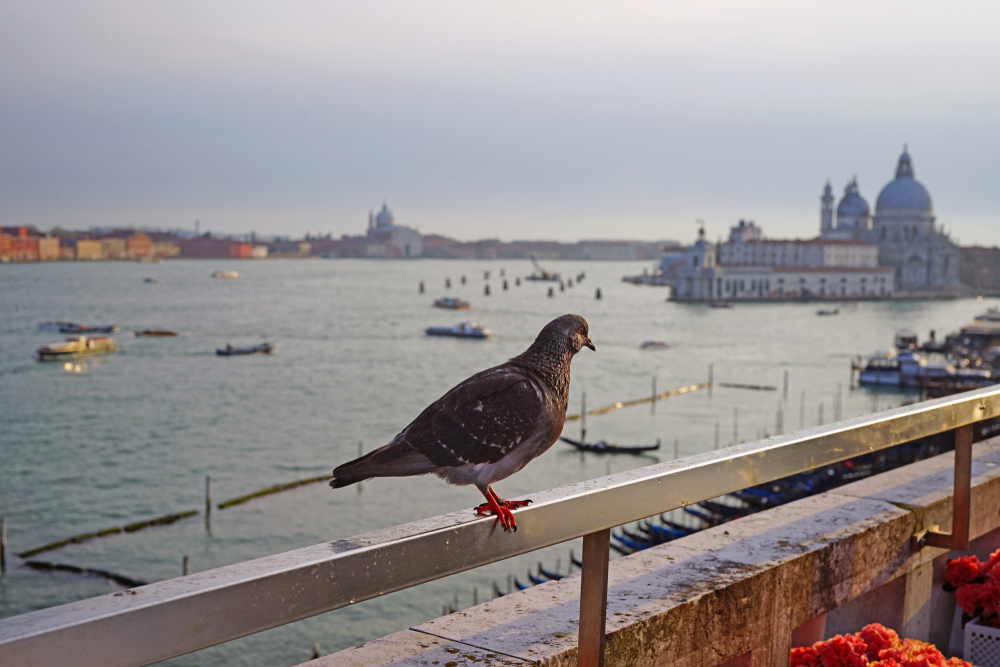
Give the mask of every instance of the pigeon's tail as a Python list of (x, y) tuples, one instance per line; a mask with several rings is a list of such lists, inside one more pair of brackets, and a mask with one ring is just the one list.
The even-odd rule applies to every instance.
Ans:
[(339, 466), (333, 472), (333, 478), (329, 483), (332, 488), (340, 488), (375, 477), (400, 477), (426, 474), (435, 471), (438, 467), (425, 456), (405, 443), (385, 445), (359, 458)]

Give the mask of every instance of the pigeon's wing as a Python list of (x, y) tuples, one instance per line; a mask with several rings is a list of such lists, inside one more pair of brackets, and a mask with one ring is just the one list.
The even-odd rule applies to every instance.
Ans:
[(423, 454), (435, 464), (442, 467), (452, 467), (467, 464), (495, 463), (531, 436), (537, 427), (543, 408), (543, 396), (535, 381), (519, 371), (508, 370), (477, 375), (457, 386), (429, 407), (400, 434), (409, 445)]

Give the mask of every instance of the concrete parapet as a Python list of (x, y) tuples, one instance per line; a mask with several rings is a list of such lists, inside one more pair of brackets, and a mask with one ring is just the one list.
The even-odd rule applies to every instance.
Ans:
[[(910, 535), (935, 523), (944, 531), (950, 530), (954, 455), (949, 453), (611, 561), (609, 572), (606, 666), (686, 665), (701, 667), (720, 665), (786, 666), (794, 632), (797, 643), (806, 643), (842, 631), (856, 631), (866, 622), (880, 621), (913, 638), (933, 640), (946, 650), (955, 598), (940, 589), (947, 551), (928, 547), (914, 554), (910, 549)], [(357, 665), (394, 667), (531, 664), (575, 667), (579, 608), (579, 574), (536, 586), (307, 663), (309, 667)], [(1000, 540), (1000, 438), (973, 447), (970, 550), (982, 556)]]

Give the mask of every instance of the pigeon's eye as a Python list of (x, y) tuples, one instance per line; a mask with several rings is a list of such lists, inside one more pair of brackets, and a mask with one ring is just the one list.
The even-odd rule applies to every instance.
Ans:
[(578, 333), (582, 335), (583, 334), (585, 334), (584, 327), (583, 329), (582, 327), (578, 329)]

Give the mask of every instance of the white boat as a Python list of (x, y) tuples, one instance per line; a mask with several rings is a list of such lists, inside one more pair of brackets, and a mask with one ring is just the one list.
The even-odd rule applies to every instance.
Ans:
[(234, 279), (239, 278), (239, 274), (237, 271), (217, 270), (212, 273), (212, 278), (227, 279)]
[(425, 330), (427, 335), (432, 336), (439, 336), (482, 339), (489, 338), (492, 334), (490, 330), (480, 325), (470, 322), (465, 322), (452, 327), (430, 327)]
[(113, 340), (107, 337), (98, 337), (90, 338), (86, 336), (81, 336), (77, 338), (67, 338), (65, 342), (47, 344), (36, 350), (40, 360), (44, 361), (71, 358), (87, 355), (100, 354), (114, 352), (117, 348)]

